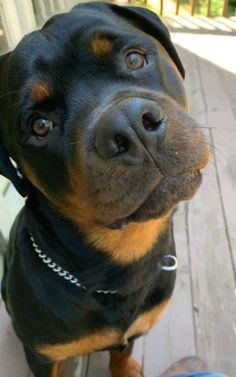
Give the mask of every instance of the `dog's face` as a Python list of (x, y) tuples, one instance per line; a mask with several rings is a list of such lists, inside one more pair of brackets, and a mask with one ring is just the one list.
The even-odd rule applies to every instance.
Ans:
[[(187, 113), (187, 103), (181, 74), (182, 66), (160, 20), (151, 13), (140, 8), (121, 8), (117, 6), (93, 3), (76, 7), (72, 12), (54, 17), (42, 29), (25, 37), (13, 52), (1, 58), (1, 101), (0, 142), (16, 162), (27, 180), (36, 187), (66, 216), (85, 227), (92, 223), (111, 228), (118, 228), (129, 222), (141, 222), (166, 215), (179, 201), (189, 199), (196, 192), (201, 180), (200, 171), (208, 162), (208, 150), (203, 135), (192, 118)], [(3, 174), (10, 176), (9, 169), (13, 169), (4, 154), (5, 165), (0, 168)]]

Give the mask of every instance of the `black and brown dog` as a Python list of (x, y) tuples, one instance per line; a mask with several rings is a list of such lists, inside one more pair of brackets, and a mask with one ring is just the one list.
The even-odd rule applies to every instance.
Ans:
[[(173, 209), (179, 201), (191, 198), (201, 183), (201, 170), (208, 162), (208, 149), (203, 136), (196, 123), (187, 113), (187, 102), (183, 84), (184, 70), (166, 28), (157, 16), (142, 8), (117, 6), (100, 3), (88, 3), (76, 6), (71, 12), (55, 16), (40, 30), (27, 35), (12, 52), (1, 57), (0, 172), (11, 180), (22, 195), (27, 197), (26, 205), (18, 216), (11, 232), (2, 287), (3, 296), (17, 334), (23, 343), (29, 364), (36, 377), (57, 377), (63, 375), (61, 366), (66, 358), (106, 349), (110, 349), (111, 357), (110, 366), (113, 377), (140, 377), (143, 371), (131, 356), (133, 340), (148, 331), (158, 319), (170, 300), (175, 282), (176, 258), (171, 222)], [(10, 157), (17, 163), (17, 169), (12, 164)]]

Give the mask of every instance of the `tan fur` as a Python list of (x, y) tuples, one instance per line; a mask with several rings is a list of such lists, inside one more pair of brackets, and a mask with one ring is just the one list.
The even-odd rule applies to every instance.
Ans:
[(124, 377), (129, 376), (142, 377), (142, 369), (138, 362), (132, 357), (131, 356), (132, 353), (133, 343), (130, 343), (128, 347), (122, 352), (114, 351), (110, 351), (110, 369), (112, 376), (113, 377)]
[(151, 250), (161, 233), (165, 230), (170, 213), (169, 214), (160, 219), (150, 220), (143, 223), (131, 223), (123, 230), (112, 230), (102, 227), (94, 226), (91, 231), (87, 233), (87, 238), (89, 242), (100, 250), (110, 255), (114, 261), (123, 264), (131, 263), (141, 258)]
[(142, 370), (141, 366), (139, 364), (134, 358), (130, 356), (129, 358), (119, 358), (115, 359), (114, 357), (111, 358), (110, 367), (110, 369), (112, 377), (143, 377)]
[(143, 334), (149, 331), (160, 319), (162, 315), (168, 306), (170, 302), (170, 300), (171, 299), (163, 301), (160, 305), (154, 307), (154, 308), (149, 311), (144, 313), (138, 317), (125, 334), (125, 338), (129, 338), (137, 334)]
[(104, 36), (98, 36), (100, 35), (96, 36), (95, 36), (91, 42), (91, 48), (93, 53), (98, 57), (102, 57), (112, 52), (113, 48), (113, 44), (111, 40)]
[(58, 361), (63, 360), (69, 357), (75, 357), (75, 356), (88, 354), (104, 348), (108, 348), (115, 345), (124, 343), (126, 341), (131, 337), (138, 334), (143, 334), (150, 330), (153, 325), (159, 320), (163, 312), (168, 305), (170, 300), (168, 300), (155, 307), (149, 311), (139, 316), (126, 332), (123, 334), (117, 329), (105, 329), (94, 334), (89, 335), (79, 340), (73, 341), (69, 343), (64, 344), (50, 345), (43, 345), (38, 347), (37, 350), (39, 353), (45, 356), (54, 361)]
[(73, 357), (79, 355), (83, 355), (88, 354), (95, 351), (118, 344), (122, 342), (122, 335), (120, 331), (115, 329), (105, 329), (98, 333), (92, 334), (82, 339), (65, 344), (51, 345), (40, 346), (37, 350), (39, 353), (45, 356), (54, 361), (58, 361), (63, 360), (69, 357)]
[(41, 102), (49, 98), (52, 94), (48, 84), (43, 82), (38, 82), (32, 86), (30, 93), (32, 99), (37, 102)]
[(93, 211), (89, 204), (86, 194), (83, 190), (82, 181), (76, 195), (66, 196), (64, 200), (63, 198), (60, 203), (55, 202), (55, 200), (40, 184), (28, 163), (22, 163), (22, 170), (27, 177), (32, 183), (36, 187), (50, 200), (56, 205), (60, 213), (69, 218), (76, 224), (84, 234), (87, 241), (102, 252), (108, 254), (116, 263), (125, 264), (131, 263), (145, 256), (152, 248), (158, 238), (166, 228), (168, 220), (171, 214), (171, 211), (166, 215), (159, 219), (150, 220), (142, 223), (129, 223), (126, 228), (122, 230), (113, 230), (100, 225), (93, 222)]
[(89, 205), (89, 201), (82, 192), (80, 186), (80, 191), (77, 196), (80, 200), (80, 204), (78, 204), (78, 199), (72, 196), (70, 198), (70, 202), (67, 201), (67, 205), (61, 208), (60, 212), (67, 217), (71, 218), (73, 222), (77, 223), (81, 231), (83, 232), (88, 243), (92, 245), (100, 251), (109, 255), (114, 262), (121, 264), (127, 264), (138, 260), (146, 255), (152, 248), (160, 235), (162, 234), (166, 227), (172, 212), (171, 211), (161, 218), (149, 220), (141, 223), (130, 223), (123, 229), (113, 230), (93, 222), (94, 215), (93, 210)]

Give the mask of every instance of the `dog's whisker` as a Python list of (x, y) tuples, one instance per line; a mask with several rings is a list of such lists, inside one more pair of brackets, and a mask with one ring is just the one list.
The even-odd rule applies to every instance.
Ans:
[(15, 91), (11, 91), (6, 93), (2, 95), (0, 95), (0, 99), (1, 99), (8, 96), (12, 94), (18, 93), (21, 91), (17, 90), (13, 90)]
[(2, 111), (0, 113), (1, 115), (13, 108), (19, 104), (19, 101), (16, 102), (12, 104)]

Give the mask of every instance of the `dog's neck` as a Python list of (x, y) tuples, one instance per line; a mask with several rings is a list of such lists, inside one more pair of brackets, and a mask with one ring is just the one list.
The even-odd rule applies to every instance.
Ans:
[(114, 261), (108, 254), (98, 250), (86, 243), (83, 236), (77, 226), (59, 214), (45, 197), (38, 190), (32, 190), (27, 200), (26, 207), (27, 224), (30, 232), (41, 249), (59, 265), (74, 275), (79, 276), (82, 284), (88, 286), (91, 291), (98, 289), (111, 289), (118, 290), (122, 289), (131, 290), (135, 288), (129, 286), (130, 276), (135, 275), (139, 276), (139, 281), (134, 279), (137, 289), (142, 280), (141, 275), (144, 275), (152, 269), (156, 270), (158, 261), (161, 260), (163, 254), (167, 254), (174, 253), (174, 247), (171, 226), (167, 226), (161, 237), (159, 237), (155, 245), (149, 253), (133, 263), (124, 264), (114, 263)]

